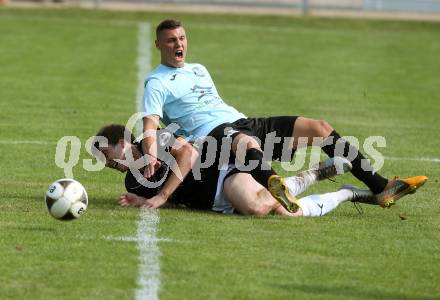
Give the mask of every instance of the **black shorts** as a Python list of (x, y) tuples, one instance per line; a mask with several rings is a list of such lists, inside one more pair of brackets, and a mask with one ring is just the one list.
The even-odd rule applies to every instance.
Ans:
[(255, 118), (250, 118), (240, 119), (232, 123), (226, 123), (218, 126), (207, 135), (213, 137), (217, 140), (218, 145), (221, 145), (222, 139), (227, 136), (232, 138), (241, 133), (251, 136), (256, 137), (263, 151), (267, 145), (273, 145), (273, 150), (271, 160), (278, 160), (291, 161), (295, 150), (285, 149), (285, 152), (291, 155), (283, 155), (283, 147), (285, 143), (286, 138), (292, 139), (294, 126), (297, 116), (277, 116), (279, 117)]

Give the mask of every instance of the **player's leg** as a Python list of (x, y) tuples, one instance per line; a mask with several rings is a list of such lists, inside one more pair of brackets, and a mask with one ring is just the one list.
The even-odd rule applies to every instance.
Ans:
[(269, 189), (272, 194), (289, 212), (293, 212), (297, 211), (298, 207), (296, 200), (290, 193), (282, 178), (278, 176), (268, 163), (264, 160), (262, 151), (256, 140), (252, 137), (243, 133), (239, 133), (234, 136), (232, 142), (232, 151), (238, 161), (242, 162), (244, 166), (251, 167), (251, 164), (253, 164), (251, 169), (247, 171), (260, 185), (267, 189)]
[(342, 203), (348, 201), (353, 201), (365, 203), (375, 196), (371, 191), (357, 189), (353, 187), (342, 187), (339, 191), (330, 193), (311, 195), (298, 200), (299, 208), (296, 212), (292, 213), (287, 210), (277, 202), (270, 192), (253, 179), (248, 173), (237, 173), (228, 177), (224, 182), (224, 191), (225, 195), (232, 206), (241, 213), (247, 215), (254, 215), (261, 216), (266, 215), (272, 212), (279, 215), (292, 217), (309, 216), (313, 217), (325, 215), (332, 211)]
[(285, 182), (287, 185), (291, 194), (294, 196), (296, 196), (307, 190), (310, 186), (319, 181), (343, 174), (351, 170), (352, 166), (350, 162), (346, 159), (341, 157), (334, 157), (321, 162), (310, 169), (301, 172), (294, 176), (284, 178)]
[[(426, 182), (427, 176), (419, 176), (403, 179), (388, 180), (377, 173), (372, 167), (369, 162), (359, 150), (346, 141), (324, 120), (316, 120), (300, 117), (298, 117), (294, 125), (293, 136), (294, 140), (293, 147), (296, 148), (303, 145), (297, 143), (300, 137), (307, 137), (308, 141), (307, 145), (312, 145), (314, 137), (322, 138), (321, 148), (329, 157), (340, 156), (346, 157), (353, 155), (351, 160), (352, 166), (352, 174), (358, 179), (367, 185), (372, 192), (377, 195), (377, 201), (380, 206), (387, 207), (395, 203), (396, 200), (407, 194), (412, 193)], [(338, 154), (337, 145), (339, 149), (343, 149)]]
[(335, 192), (320, 194), (310, 195), (302, 198), (298, 200), (300, 206), (303, 212), (303, 216), (310, 217), (322, 216), (327, 214), (336, 208), (340, 204), (344, 202), (352, 200), (352, 192), (346, 189)]
[(236, 210), (245, 215), (255, 215), (260, 216), (267, 215), (280, 205), (274, 198), (266, 195), (269, 191), (260, 184), (248, 173), (237, 173), (228, 177), (224, 182), (224, 192), (227, 199)]
[(355, 202), (372, 204), (375, 200), (375, 195), (369, 190), (364, 190), (357, 188), (353, 186), (344, 186), (339, 190), (335, 192), (320, 194), (310, 195), (297, 200), (302, 210), (304, 216), (308, 216), (312, 217), (321, 216), (325, 215), (337, 208), (341, 204), (348, 201)]
[[(252, 139), (247, 141), (250, 137), (243, 135), (237, 135), (233, 144), (233, 149), (239, 158), (244, 156), (242, 149), (246, 149), (246, 160), (253, 159), (258, 160), (260, 164), (256, 170), (252, 174), (255, 179), (262, 185), (266, 187), (270, 192), (288, 211), (293, 212), (291, 208), (292, 202), (297, 206), (294, 196), (302, 192), (315, 181), (334, 176), (338, 174), (342, 174), (351, 168), (350, 162), (339, 157), (335, 159), (331, 159), (321, 163), (313, 169), (301, 173), (296, 176), (284, 179), (274, 173), (268, 165), (264, 165), (263, 158), (263, 153), (260, 149), (256, 150), (259, 145)], [(290, 160), (293, 153), (290, 149), (284, 149), (286, 145), (292, 147), (292, 138), (297, 117), (293, 116), (278, 116), (280, 117), (258, 118), (252, 118), (241, 121), (241, 124), (237, 124), (239, 129), (244, 129), (255, 134), (260, 140), (266, 152), (272, 150), (271, 157), (275, 160)], [(271, 172), (257, 174), (262, 169), (261, 165)]]
[(308, 217), (313, 217), (322, 216), (327, 214), (335, 209), (341, 204), (348, 201), (355, 202), (371, 204), (375, 204), (376, 198), (374, 194), (369, 190), (365, 190), (352, 186), (347, 185), (342, 187), (338, 191), (329, 193), (321, 194), (310, 195), (299, 199), (298, 203), (301, 209), (302, 215)]
[[(374, 171), (365, 158), (357, 149), (344, 140), (342, 140), (340, 135), (324, 120), (317, 120), (300, 117), (299, 116), (295, 123), (293, 132), (294, 142), (293, 148), (296, 148), (303, 145), (298, 144), (299, 138), (304, 137), (308, 137), (308, 145), (312, 145), (313, 141), (313, 138), (322, 138), (322, 142), (317, 145), (322, 147), (322, 150), (330, 157), (334, 157), (335, 155), (347, 157), (350, 152), (356, 154), (353, 160), (351, 160), (352, 165), (352, 169), (351, 171), (356, 178), (363, 182), (376, 194), (382, 192), (389, 181)], [(338, 142), (345, 145), (337, 146), (344, 151), (341, 153), (337, 153), (336, 146)], [(362, 160), (364, 160), (362, 168), (361, 164)], [(315, 139), (315, 143), (320, 140)]]
[[(263, 159), (263, 153), (255, 139), (243, 133), (235, 133), (233, 136), (232, 151), (238, 159), (248, 166), (251, 161), (258, 164), (249, 172), (260, 185), (266, 187), (279, 203), (290, 212), (294, 212), (298, 207), (294, 195), (299, 194), (316, 181), (343, 173), (351, 168), (350, 162), (342, 158), (331, 159), (321, 163), (316, 167), (311, 170), (300, 173), (298, 176), (292, 177), (286, 181), (275, 173), (273, 169)], [(296, 117), (282, 116), (283, 117), (256, 118), (243, 120), (241, 124), (234, 124), (236, 129), (244, 129), (249, 132), (255, 132), (264, 147), (268, 147), (268, 144), (273, 146), (272, 158), (279, 160), (284, 159), (283, 147), (285, 144), (284, 138), (289, 138), (293, 134)], [(273, 133), (275, 133), (275, 138), (281, 139), (281, 141), (269, 140), (274, 138)]]
[[(227, 163), (236, 164), (237, 168), (250, 174), (261, 185), (267, 188), (269, 185), (269, 178), (277, 176), (275, 172), (267, 162), (263, 159), (263, 153), (257, 140), (251, 136), (253, 131), (249, 124), (249, 119), (241, 119), (233, 123), (226, 123), (218, 126), (208, 134), (217, 141), (216, 161), (221, 169)], [(291, 196), (287, 188), (279, 193), (279, 200), (289, 211), (293, 212), (298, 209), (295, 198)], [(232, 153), (232, 157), (228, 156)]]

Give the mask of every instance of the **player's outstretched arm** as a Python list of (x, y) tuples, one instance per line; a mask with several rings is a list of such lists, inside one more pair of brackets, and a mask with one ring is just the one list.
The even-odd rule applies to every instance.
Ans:
[(139, 196), (133, 193), (128, 193), (121, 195), (118, 200), (119, 205), (123, 207), (140, 207), (146, 203), (144, 202), (148, 199), (147, 198)]
[(198, 156), (198, 153), (192, 145), (187, 142), (182, 138), (178, 137), (175, 141), (170, 150), (171, 155), (176, 159), (170, 166), (172, 172), (165, 182), (157, 195), (151, 198), (146, 201), (145, 206), (153, 208), (158, 208), (165, 204), (168, 199), (171, 195), (183, 181), (190, 171), (192, 167)]
[(143, 118), (143, 127), (144, 137), (142, 145), (143, 151), (148, 157), (147, 165), (146, 165), (144, 173), (144, 177), (148, 179), (149, 178), (154, 175), (155, 171), (159, 168), (160, 164), (157, 158), (157, 147), (156, 132), (159, 125), (159, 116), (155, 115), (150, 115)]
[[(136, 208), (145, 207), (152, 207), (151, 204), (156, 202), (155, 199), (157, 197), (153, 197), (149, 199), (145, 197), (140, 196), (133, 193), (125, 193), (120, 196), (118, 200), (119, 205), (123, 207), (138, 207)], [(147, 201), (149, 201), (149, 203), (147, 206)]]

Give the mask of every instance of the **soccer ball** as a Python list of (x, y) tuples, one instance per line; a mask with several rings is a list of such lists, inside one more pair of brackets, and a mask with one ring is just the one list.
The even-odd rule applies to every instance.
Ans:
[(61, 220), (71, 220), (79, 218), (87, 209), (88, 201), (88, 197), (85, 189), (78, 181), (71, 179), (59, 179), (50, 185), (45, 195), (45, 200), (49, 213), (55, 218)]

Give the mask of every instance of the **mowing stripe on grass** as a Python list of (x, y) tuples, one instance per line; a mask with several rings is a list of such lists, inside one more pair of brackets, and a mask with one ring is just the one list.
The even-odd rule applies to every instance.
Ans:
[[(139, 260), (140, 260), (138, 280), (138, 288), (136, 291), (136, 300), (147, 299), (158, 299), (158, 295), (160, 284), (160, 261), (159, 263), (160, 251), (158, 245), (158, 240), (156, 236), (157, 227), (160, 221), (158, 209), (141, 208), (140, 213), (140, 221), (138, 222), (137, 237), (137, 241), (140, 254)], [(138, 57), (137, 61), (138, 69), (138, 86), (136, 96), (136, 107), (137, 111), (142, 111), (142, 106), (143, 86), (144, 78), (150, 69), (150, 24), (142, 22), (138, 24)], [(137, 127), (142, 126), (138, 121)]]

